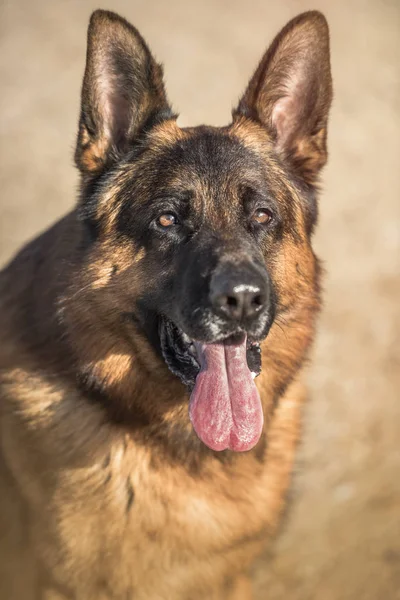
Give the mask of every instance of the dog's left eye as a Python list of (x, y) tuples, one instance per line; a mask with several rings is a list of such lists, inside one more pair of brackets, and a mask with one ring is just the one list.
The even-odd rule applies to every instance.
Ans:
[(273, 217), (273, 216), (270, 210), (265, 208), (260, 208), (262, 209), (257, 209), (254, 213), (252, 217), (252, 220), (260, 224), (267, 224), (271, 222)]
[(165, 213), (161, 215), (160, 215), (157, 220), (158, 225), (162, 227), (163, 228), (168, 228), (173, 226), (177, 224), (178, 220), (176, 216), (172, 213)]

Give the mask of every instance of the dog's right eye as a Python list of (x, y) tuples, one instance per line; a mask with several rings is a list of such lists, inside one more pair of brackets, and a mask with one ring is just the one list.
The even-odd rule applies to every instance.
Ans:
[(177, 224), (178, 220), (176, 216), (172, 213), (165, 213), (161, 215), (160, 215), (157, 220), (157, 224), (163, 228), (169, 228)]

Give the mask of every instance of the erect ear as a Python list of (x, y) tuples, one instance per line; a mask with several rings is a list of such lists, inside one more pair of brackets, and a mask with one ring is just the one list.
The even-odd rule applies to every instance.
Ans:
[(145, 129), (161, 120), (173, 117), (165, 92), (162, 75), (162, 67), (156, 63), (143, 39), (136, 29), (121, 17), (112, 12), (97, 10), (92, 14), (88, 30), (87, 58), (82, 90), (80, 123), (75, 158), (78, 168), (85, 174), (95, 174), (116, 160), (129, 148), (129, 144)]
[(274, 141), (277, 151), (285, 157), (300, 176), (308, 183), (313, 183), (327, 158), (326, 140), (328, 114), (332, 97), (332, 87), (329, 50), (329, 31), (325, 17), (317, 11), (312, 11), (300, 15), (288, 23), (277, 36), (265, 54), (252, 78), (244, 95), (234, 113), (234, 117), (241, 115), (255, 119), (268, 129)]

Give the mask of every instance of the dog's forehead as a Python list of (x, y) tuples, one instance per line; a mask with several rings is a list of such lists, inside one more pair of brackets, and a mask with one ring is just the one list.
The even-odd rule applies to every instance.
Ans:
[(200, 194), (206, 190), (220, 190), (230, 188), (231, 193), (242, 184), (262, 184), (265, 170), (265, 162), (262, 157), (252, 149), (247, 147), (239, 137), (231, 134), (228, 128), (202, 127), (182, 130), (182, 138), (163, 148), (155, 166), (158, 174), (158, 185), (180, 188), (190, 187), (196, 196), (196, 188)]
[(180, 135), (165, 140), (163, 144), (158, 144), (156, 152), (152, 153), (152, 191), (156, 194), (175, 190), (189, 193), (193, 199), (192, 205), (204, 208), (204, 201), (214, 200), (219, 196), (229, 196), (231, 201), (239, 198), (239, 190), (244, 186), (253, 186), (259, 188), (265, 185), (265, 174), (266, 164), (263, 157), (245, 144), (239, 137), (231, 133), (230, 128), (217, 128), (205, 126), (179, 130)]

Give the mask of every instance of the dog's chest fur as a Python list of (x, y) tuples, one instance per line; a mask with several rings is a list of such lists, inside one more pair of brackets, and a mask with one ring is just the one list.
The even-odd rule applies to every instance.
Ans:
[[(2, 436), (5, 461), (20, 495), (18, 510), (25, 514), (26, 529), (23, 543), (30, 546), (29, 555), (34, 558), (33, 578), (40, 577), (43, 586), (77, 594), (79, 598), (122, 598), (135, 591), (135, 598), (193, 598), (210, 584), (216, 589), (236, 565), (239, 569), (251, 561), (260, 546), (266, 527), (274, 525), (280, 500), (280, 488), (286, 485), (286, 474), (252, 455), (238, 457), (234, 464), (227, 465), (216, 459), (206, 461), (198, 472), (192, 473), (184, 464), (174, 465), (167, 460), (155, 459), (151, 450), (135, 442), (134, 437), (106, 424), (99, 409), (76, 397), (60, 396), (55, 388), (26, 373), (14, 373), (11, 377), (13, 384), (12, 414), (6, 408), (2, 420)], [(16, 396), (15, 380), (21, 381)], [(20, 418), (15, 415), (15, 406), (19, 406)]]

